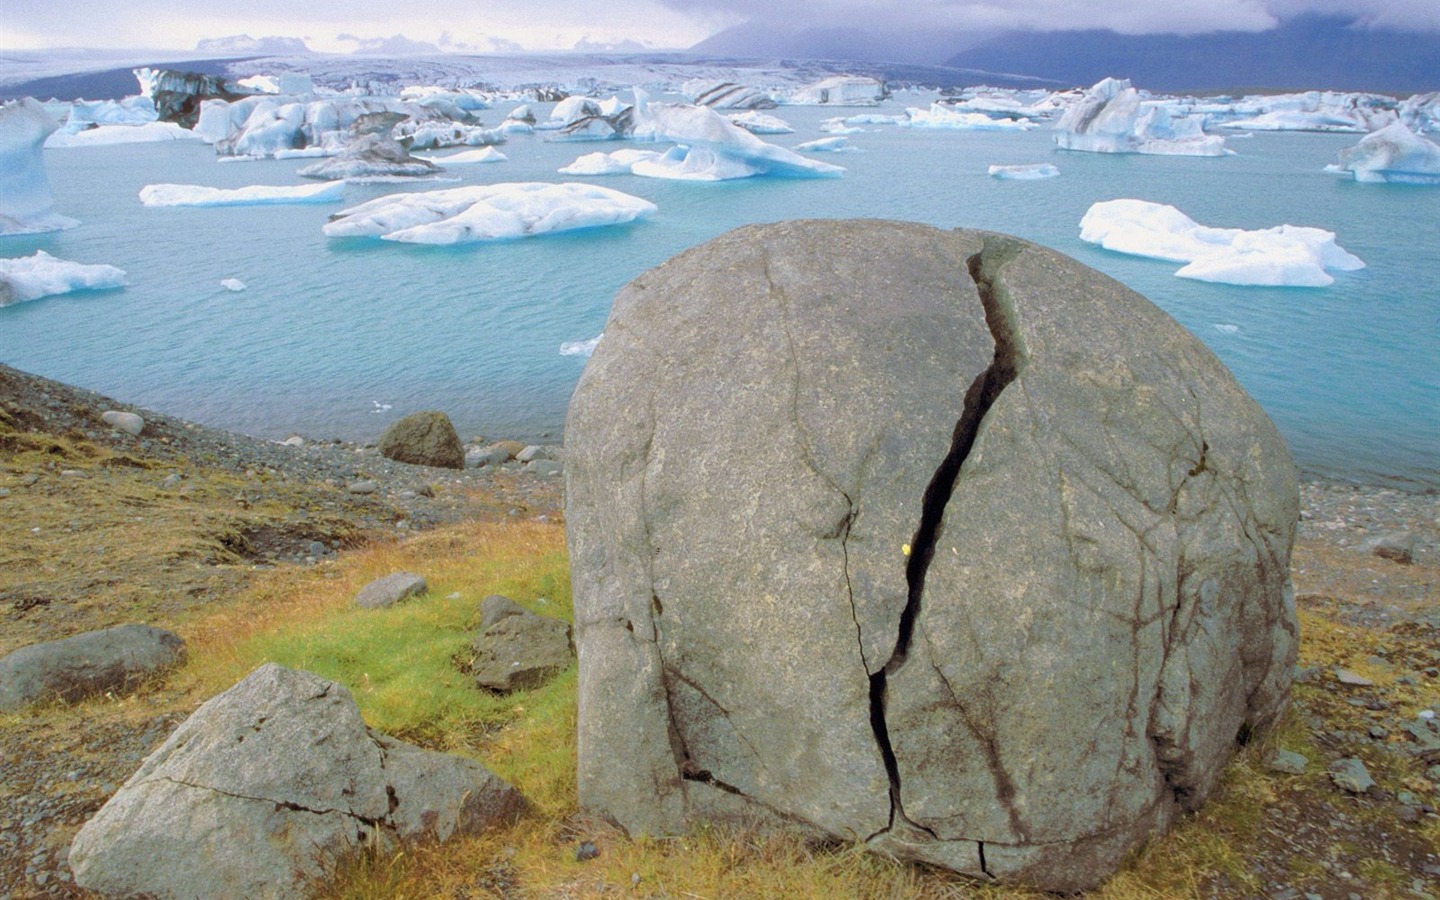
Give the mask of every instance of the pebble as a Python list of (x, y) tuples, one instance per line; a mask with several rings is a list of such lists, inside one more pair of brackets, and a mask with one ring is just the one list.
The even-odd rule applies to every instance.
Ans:
[(1347, 669), (1341, 668), (1337, 668), (1335, 673), (1337, 679), (1341, 684), (1364, 687), (1373, 686), (1373, 681), (1359, 674)]
[(1267, 762), (1268, 769), (1285, 774), (1304, 775), (1309, 760), (1300, 753), (1287, 750), (1279, 749)]
[(370, 480), (362, 480), (350, 484), (347, 489), (349, 493), (354, 494), (362, 495), (375, 494), (379, 489), (379, 485), (376, 481)]
[(597, 858), (601, 854), (598, 848), (593, 842), (585, 841), (579, 844), (576, 850), (576, 860), (582, 862)]
[(11, 492), (8, 488), (0, 488), (0, 499), (2, 499), (10, 496)]

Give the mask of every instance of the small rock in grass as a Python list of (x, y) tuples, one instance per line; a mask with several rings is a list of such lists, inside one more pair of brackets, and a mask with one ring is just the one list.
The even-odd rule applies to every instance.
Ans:
[(1366, 793), (1369, 789), (1375, 786), (1375, 782), (1362, 761), (1353, 757), (1340, 758), (1332, 763), (1329, 769), (1329, 775), (1332, 781), (1340, 788), (1351, 793), (1360, 794)]
[(582, 862), (597, 858), (600, 854), (599, 848), (592, 842), (588, 841), (584, 841), (579, 844), (576, 850), (576, 860)]
[(1382, 534), (1372, 539), (1365, 544), (1366, 548), (1376, 556), (1406, 565), (1413, 564), (1416, 544), (1416, 539), (1414, 535), (1408, 532), (1401, 531)]
[(1357, 673), (1347, 669), (1337, 668), (1335, 673), (1338, 681), (1342, 684), (1352, 686), (1359, 686), (1364, 687), (1373, 686), (1373, 681)]
[(404, 599), (424, 593), (427, 589), (426, 581), (422, 576), (412, 573), (401, 572), (389, 575), (373, 581), (362, 588), (355, 598), (356, 606), (367, 609), (376, 609), (387, 608)]
[(1303, 775), (1309, 760), (1304, 756), (1296, 752), (1280, 749), (1267, 761), (1267, 766), (1270, 770), (1286, 774)]
[(376, 493), (379, 488), (378, 483), (372, 480), (362, 480), (350, 484), (347, 489), (349, 493), (353, 494), (366, 495)]

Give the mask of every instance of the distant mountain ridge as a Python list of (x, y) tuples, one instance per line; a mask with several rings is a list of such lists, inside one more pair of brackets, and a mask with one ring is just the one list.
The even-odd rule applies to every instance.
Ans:
[(1440, 35), (1359, 29), (1346, 18), (1309, 15), (1296, 18), (1266, 32), (1221, 32), (1199, 35), (1128, 35), (1099, 30), (1011, 33), (951, 55), (946, 65), (1036, 76), (1075, 85), (1089, 85), (1107, 76), (1128, 78), (1138, 87), (1161, 91), (1200, 91), (1245, 89), (1370, 91), (1404, 94), (1440, 90)]

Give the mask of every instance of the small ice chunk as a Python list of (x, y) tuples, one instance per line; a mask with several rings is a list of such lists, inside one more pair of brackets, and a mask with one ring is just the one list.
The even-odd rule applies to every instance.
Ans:
[(1237, 334), (1240, 330), (1238, 325), (1223, 323), (1215, 323), (1214, 328), (1221, 333), (1230, 334)]
[(664, 155), (659, 151), (631, 149), (624, 149), (607, 154), (599, 152), (582, 155), (570, 164), (558, 170), (560, 174), (571, 175), (596, 175), (631, 174), (634, 162), (655, 160)]
[(477, 150), (463, 151), (444, 156), (427, 156), (423, 158), (435, 163), (444, 165), (461, 164), (475, 164), (503, 162), (508, 159), (506, 155), (497, 150), (492, 146), (486, 146)]
[(556, 184), (532, 182), (471, 186), (442, 190), (389, 195), (337, 212), (322, 229), (330, 237), (375, 237), (400, 243), (453, 244), (533, 236), (546, 233), (624, 223), (653, 214), (658, 208), (648, 201), (612, 189), (571, 182)]
[(1019, 131), (1036, 129), (1039, 125), (1027, 119), (997, 118), (978, 112), (959, 111), (935, 102), (928, 111), (913, 107), (907, 110), (908, 120), (899, 123), (908, 127), (973, 131)]
[(1030, 164), (1026, 165), (992, 165), (988, 167), (988, 175), (1002, 180), (1035, 180), (1056, 177), (1060, 174), (1058, 167), (1052, 164)]
[(39, 249), (32, 257), (0, 259), (0, 306), (55, 295), (84, 290), (104, 290), (124, 287), (126, 273), (117, 267), (102, 264), (90, 265), (59, 259)]
[(336, 182), (287, 186), (256, 185), (233, 189), (216, 188), (198, 185), (172, 184), (154, 184), (145, 186), (138, 194), (143, 205), (152, 207), (202, 206), (207, 207), (291, 204), (337, 202), (343, 198), (344, 182)]
[(764, 134), (771, 135), (793, 133), (795, 129), (785, 121), (775, 116), (754, 110), (743, 113), (729, 115), (728, 119), (734, 124), (756, 135)]
[(247, 286), (244, 282), (239, 279), (233, 278), (228, 278), (221, 280), (220, 285), (228, 291), (235, 292), (240, 292), (246, 290)]
[(603, 333), (587, 340), (562, 342), (558, 352), (563, 356), (575, 356), (590, 357), (603, 337)]
[(1133, 199), (1121, 199), (1093, 204), (1081, 221), (1081, 239), (1121, 253), (1187, 263), (1176, 274), (1180, 277), (1237, 285), (1322, 287), (1334, 282), (1327, 270), (1349, 271), (1364, 268), (1364, 262), (1337, 245), (1335, 233), (1318, 228), (1286, 225), (1260, 230), (1202, 227), (1173, 206)]
[(856, 152), (858, 148), (848, 147), (848, 137), (842, 136), (836, 136), (806, 142), (796, 146), (792, 149), (802, 152)]

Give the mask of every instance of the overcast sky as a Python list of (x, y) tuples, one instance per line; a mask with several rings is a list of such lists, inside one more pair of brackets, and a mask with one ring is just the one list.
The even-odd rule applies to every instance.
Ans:
[(0, 0), (0, 50), (69, 47), (191, 49), (199, 39), (235, 35), (301, 37), (315, 50), (341, 53), (355, 48), (352, 38), (383, 38), (398, 34), (456, 49), (487, 47), (490, 38), (512, 41), (532, 50), (567, 49), (583, 39), (607, 43), (629, 38), (660, 48), (685, 48), (726, 27), (750, 20), (775, 22), (788, 26), (906, 25), (952, 30), (1109, 28), (1130, 33), (1163, 32), (1192, 33), (1220, 30), (1263, 30), (1298, 12), (1346, 14), (1372, 26), (1440, 32), (1440, 0), (1087, 0), (896, 0), (890, 3), (861, 0), (616, 0), (606, 3), (575, 0), (384, 0), (183, 0)]

